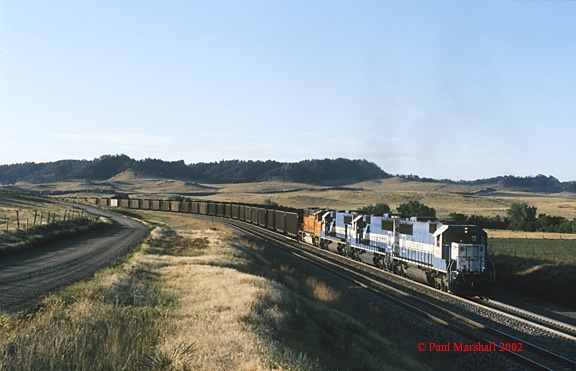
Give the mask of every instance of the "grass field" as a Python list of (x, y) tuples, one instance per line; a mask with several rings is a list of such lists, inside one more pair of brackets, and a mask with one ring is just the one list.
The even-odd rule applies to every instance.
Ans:
[(37, 184), (19, 183), (14, 186), (19, 189), (40, 192), (72, 192), (79, 197), (111, 195), (115, 193), (125, 193), (137, 198), (160, 198), (178, 194), (196, 199), (243, 202), (250, 203), (263, 203), (266, 199), (270, 199), (282, 205), (300, 208), (317, 207), (352, 210), (369, 204), (386, 203), (393, 209), (406, 202), (416, 200), (436, 209), (439, 218), (446, 218), (452, 211), (469, 215), (505, 216), (507, 210), (513, 202), (524, 202), (537, 207), (539, 213), (564, 217), (571, 220), (576, 218), (576, 194), (566, 193), (548, 194), (502, 191), (483, 193), (481, 187), (409, 181), (402, 178), (393, 178), (338, 186), (318, 185), (272, 181), (244, 184), (200, 184), (195, 182), (140, 176), (131, 171), (127, 171), (105, 181), (55, 183), (51, 184)]
[(576, 240), (563, 238), (550, 239), (518, 238), (491, 238), (489, 247), (493, 254), (497, 275), (498, 287), (504, 288), (515, 291), (576, 309)]
[[(337, 306), (343, 302), (342, 294), (319, 280), (301, 276), (289, 276), (291, 269), (286, 266), (277, 267), (258, 253), (263, 249), (258, 243), (231, 234), (218, 226), (178, 215), (157, 215), (149, 212), (140, 212), (155, 228), (150, 237), (140, 249), (122, 263), (101, 272), (92, 280), (74, 285), (45, 299), (38, 307), (28, 313), (1, 313), (0, 321), (0, 370), (93, 369), (126, 370), (295, 370), (356, 369), (425, 370), (430, 368), (415, 360), (390, 338), (407, 339), (406, 335), (397, 330), (394, 323), (386, 323), (385, 317), (374, 312), (370, 328), (338, 310)], [(377, 330), (386, 325), (385, 335)]]
[(546, 239), (490, 238), (490, 249), (496, 256), (503, 255), (536, 260), (545, 263), (552, 263), (560, 265), (576, 265), (576, 239)]

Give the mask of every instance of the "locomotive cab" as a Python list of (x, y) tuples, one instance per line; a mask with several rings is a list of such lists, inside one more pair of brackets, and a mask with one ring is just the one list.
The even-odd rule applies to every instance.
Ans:
[(450, 253), (446, 255), (448, 290), (458, 295), (467, 296), (475, 296), (479, 295), (488, 296), (494, 293), (495, 287), (495, 270), (492, 262), (487, 253), (487, 236), (486, 232), (476, 226), (462, 226), (450, 225), (445, 227), (441, 233), (441, 238), (442, 250)]

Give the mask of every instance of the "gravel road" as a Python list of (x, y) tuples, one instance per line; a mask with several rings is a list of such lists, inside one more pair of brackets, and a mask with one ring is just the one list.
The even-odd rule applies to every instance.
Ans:
[(92, 232), (73, 238), (47, 245), (41, 248), (7, 257), (2, 257), (0, 261), (0, 310), (24, 310), (32, 306), (46, 295), (69, 284), (89, 277), (99, 270), (110, 264), (145, 237), (149, 230), (141, 223), (110, 214), (101, 210), (87, 206), (80, 207), (94, 214), (106, 216), (115, 222), (115, 226), (108, 229)]

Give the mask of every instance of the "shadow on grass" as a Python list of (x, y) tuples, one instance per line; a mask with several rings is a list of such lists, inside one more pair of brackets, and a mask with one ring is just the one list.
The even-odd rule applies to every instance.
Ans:
[(494, 261), (497, 274), (497, 282), (498, 286), (530, 296), (576, 309), (576, 264), (561, 264), (535, 259), (501, 254), (494, 257)]

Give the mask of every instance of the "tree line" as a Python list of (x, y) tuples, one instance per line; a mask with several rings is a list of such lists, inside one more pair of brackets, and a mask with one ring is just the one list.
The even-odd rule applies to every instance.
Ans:
[[(489, 217), (477, 215), (469, 215), (454, 212), (449, 214), (449, 220), (457, 224), (465, 224), (476, 225), (482, 228), (489, 229), (496, 229), (535, 232), (576, 233), (576, 218), (570, 220), (563, 217), (537, 213), (537, 208), (522, 202), (511, 204), (504, 217), (497, 215), (493, 217)], [(410, 201), (410, 202), (402, 204), (396, 209), (398, 213), (408, 217), (417, 216), (432, 217), (436, 218), (436, 210), (417, 201)], [(391, 213), (391, 208), (386, 203), (377, 203), (379, 204), (362, 207), (359, 211), (364, 214), (375, 215), (381, 215), (387, 213)]]
[(493, 217), (487, 217), (474, 215), (468, 216), (464, 214), (456, 213), (451, 213), (449, 217), (459, 223), (466, 224), (475, 224), (483, 228), (496, 229), (501, 229), (532, 232), (576, 233), (576, 218), (570, 220), (560, 216), (553, 216), (545, 214), (538, 214), (536, 207), (527, 205), (529, 204), (520, 201), (519, 203), (513, 203), (507, 211), (507, 215), (504, 217), (497, 216)]

